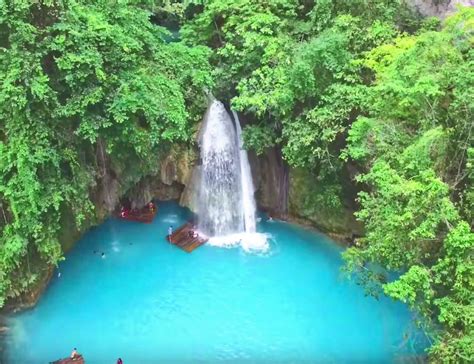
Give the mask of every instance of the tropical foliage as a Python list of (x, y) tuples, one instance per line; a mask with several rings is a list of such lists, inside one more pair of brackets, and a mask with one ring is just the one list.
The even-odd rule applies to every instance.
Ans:
[(368, 263), (377, 263), (388, 269), (403, 272), (397, 280), (381, 283), (384, 293), (408, 304), (423, 315), (425, 323), (437, 328), (435, 332), (435, 345), (430, 349), (433, 359), (442, 362), (472, 362), (474, 358), (474, 260), (474, 240), (471, 192), (473, 187), (469, 177), (473, 171), (470, 160), (474, 143), (474, 104), (473, 31), (474, 11), (464, 10), (447, 21), (442, 31), (429, 31), (414, 35), (402, 35), (389, 43), (374, 49), (364, 58), (364, 65), (375, 72), (375, 81), (368, 94), (367, 116), (360, 116), (353, 125), (349, 133), (348, 155), (360, 163), (364, 170), (358, 180), (369, 186), (370, 190), (359, 193), (361, 208), (357, 215), (365, 224), (367, 234), (356, 247), (349, 249), (346, 254), (348, 266), (364, 275)]
[[(209, 90), (244, 114), (250, 122), (244, 130), (245, 145), (262, 155), (268, 147), (278, 147), (290, 167), (302, 167), (322, 184), (327, 196), (306, 198), (306, 202), (325, 200), (327, 205), (340, 206), (344, 187), (351, 183), (358, 192), (356, 216), (364, 225), (366, 234), (344, 253), (347, 272), (372, 294), (384, 294), (408, 304), (418, 315), (420, 323), (434, 342), (428, 352), (433, 362), (458, 363), (474, 362), (474, 114), (474, 9), (463, 8), (443, 22), (435, 18), (422, 19), (400, 0), (310, 0), (106, 1), (53, 0), (45, 1), (12, 0), (0, 2), (0, 280), (0, 303), (29, 289), (37, 273), (31, 259), (54, 265), (63, 256), (58, 236), (64, 211), (72, 211), (78, 227), (94, 213), (91, 192), (102, 175), (104, 158), (139, 169), (144, 174), (156, 164), (157, 156), (173, 144), (188, 141), (203, 110), (205, 92)], [(180, 24), (182, 41), (167, 44), (170, 34), (155, 23)], [(342, 181), (341, 177), (348, 166), (358, 171), (356, 181)]]
[[(220, 96), (230, 98), (234, 107), (248, 114), (253, 121), (244, 131), (247, 146), (260, 154), (269, 146), (279, 145), (289, 165), (313, 170), (320, 180), (333, 185), (339, 170), (355, 163), (359, 172), (357, 180), (359, 210), (356, 215), (364, 224), (366, 235), (345, 253), (346, 270), (374, 295), (382, 293), (409, 304), (422, 319), (418, 321), (433, 339), (429, 357), (436, 362), (472, 362), (474, 358), (474, 318), (473, 161), (474, 138), (473, 9), (463, 9), (440, 25), (439, 19), (422, 19), (412, 14), (401, 1), (258, 1), (244, 0), (210, 1), (185, 25), (183, 33), (189, 45), (205, 44), (215, 50), (211, 59), (215, 67), (216, 89)], [(399, 272), (396, 279), (390, 272)]]
[(58, 235), (62, 214), (71, 209), (79, 227), (93, 211), (88, 192), (101, 175), (106, 155), (116, 160), (142, 166), (144, 173), (159, 151), (171, 143), (186, 141), (191, 133), (193, 123), (199, 119), (205, 105), (202, 89), (211, 87), (207, 48), (201, 47), (189, 48), (179, 43), (166, 44), (163, 39), (168, 31), (150, 22), (150, 13), (126, 2), (94, 1), (0, 1), (0, 192), (1, 213), (0, 232), (0, 307), (6, 298), (18, 296), (34, 282), (36, 273), (29, 260), (39, 258), (49, 264), (55, 264), (62, 255)]

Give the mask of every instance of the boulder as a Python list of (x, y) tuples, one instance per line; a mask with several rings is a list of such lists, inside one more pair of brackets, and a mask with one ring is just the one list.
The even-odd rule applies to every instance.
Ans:
[(433, 16), (438, 17), (442, 19), (450, 15), (456, 11), (458, 5), (465, 6), (474, 6), (474, 0), (408, 0), (407, 3), (413, 8), (418, 11), (421, 15), (426, 16)]

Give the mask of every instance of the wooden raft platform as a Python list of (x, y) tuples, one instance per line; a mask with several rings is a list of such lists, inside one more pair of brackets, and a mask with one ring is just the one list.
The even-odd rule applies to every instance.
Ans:
[(172, 244), (175, 245), (189, 253), (206, 243), (209, 240), (207, 236), (200, 234), (196, 237), (192, 237), (189, 233), (193, 231), (191, 223), (187, 223), (180, 227), (168, 237), (168, 241)]
[(157, 208), (150, 209), (146, 207), (139, 210), (134, 210), (126, 211), (123, 215), (120, 212), (116, 214), (116, 217), (120, 219), (145, 223), (151, 223), (153, 220), (157, 212)]
[(68, 358), (62, 359), (52, 362), (49, 363), (52, 364), (86, 364), (82, 355), (79, 355), (73, 359), (72, 358)]

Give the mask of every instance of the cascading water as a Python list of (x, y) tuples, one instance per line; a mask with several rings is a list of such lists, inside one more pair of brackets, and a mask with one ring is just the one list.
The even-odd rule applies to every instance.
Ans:
[(247, 154), (243, 147), (241, 136), (241, 129), (237, 115), (234, 111), (235, 127), (229, 114), (221, 102), (213, 99), (206, 113), (199, 141), (202, 165), (200, 169), (201, 177), (201, 182), (198, 195), (198, 214), (199, 218), (198, 227), (201, 232), (211, 237), (209, 244), (219, 246), (233, 246), (239, 243), (245, 250), (266, 250), (268, 246), (266, 236), (256, 233), (256, 221), (254, 191), (250, 167)]
[(248, 156), (247, 152), (244, 148), (241, 134), (242, 132), (239, 118), (237, 113), (233, 110), (233, 114), (235, 122), (237, 140), (240, 150), (240, 168), (241, 174), (242, 200), (242, 208), (244, 216), (244, 225), (246, 233), (254, 233), (256, 230), (256, 219), (255, 215), (256, 209), (254, 195), (254, 188)]
[(223, 104), (218, 101), (212, 101), (205, 116), (203, 129), (200, 140), (201, 158), (202, 162), (201, 171), (201, 182), (198, 201), (199, 229), (209, 236), (222, 236), (242, 232), (244, 228), (243, 215), (241, 199), (241, 179), (239, 155), (239, 150), (236, 140), (235, 130), (232, 121)]

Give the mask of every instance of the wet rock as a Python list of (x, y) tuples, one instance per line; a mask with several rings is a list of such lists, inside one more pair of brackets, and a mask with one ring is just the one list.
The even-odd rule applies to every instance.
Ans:
[(278, 218), (286, 219), (288, 214), (289, 168), (283, 159), (280, 150), (276, 148), (270, 148), (262, 156), (257, 156), (253, 153), (249, 153), (249, 160), (251, 167), (254, 183), (256, 191), (255, 195), (258, 207), (263, 210)]
[(179, 201), (180, 205), (188, 208), (192, 211), (196, 213), (197, 211), (198, 192), (199, 190), (201, 172), (200, 170), (200, 166), (196, 165), (190, 174), (185, 182), (185, 186)]
[(456, 11), (458, 5), (467, 6), (474, 6), (474, 0), (408, 0), (407, 3), (421, 14), (424, 16), (433, 16), (441, 18), (448, 16)]
[[(289, 214), (292, 221), (304, 224), (309, 223), (321, 231), (327, 234), (336, 240), (347, 243), (351, 240), (353, 236), (358, 236), (362, 234), (363, 230), (362, 224), (355, 219), (353, 208), (347, 204), (342, 198), (340, 201), (326, 201), (330, 193), (326, 190), (327, 186), (318, 180), (317, 176), (304, 169), (290, 169), (290, 176), (289, 203)], [(334, 182), (338, 184), (342, 182), (338, 181)]]
[(54, 271), (54, 267), (46, 265), (46, 263), (42, 262), (41, 265), (36, 267), (38, 273), (38, 277), (34, 284), (30, 286), (30, 288), (20, 296), (14, 299), (11, 299), (7, 301), (6, 305), (2, 308), (2, 312), (16, 312), (28, 309), (34, 307), (37, 303), (41, 296), (45, 288), (48, 284), (52, 277)]
[(160, 172), (161, 182), (166, 185), (172, 185), (173, 182), (177, 180), (177, 163), (175, 158), (176, 158), (173, 154), (169, 154), (161, 163), (161, 164)]

